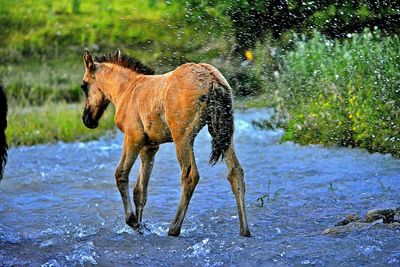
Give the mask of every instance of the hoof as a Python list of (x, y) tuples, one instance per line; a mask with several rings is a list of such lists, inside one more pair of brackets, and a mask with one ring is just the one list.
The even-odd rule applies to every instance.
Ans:
[(171, 236), (172, 236), (176, 237), (180, 235), (180, 229), (176, 230), (169, 229), (168, 235)]
[(140, 225), (137, 220), (135, 215), (133, 214), (131, 214), (129, 218), (126, 219), (126, 224), (131, 227), (135, 230), (138, 230), (139, 229)]
[(240, 235), (246, 237), (251, 237), (251, 234), (249, 230), (248, 229), (244, 231), (240, 231)]

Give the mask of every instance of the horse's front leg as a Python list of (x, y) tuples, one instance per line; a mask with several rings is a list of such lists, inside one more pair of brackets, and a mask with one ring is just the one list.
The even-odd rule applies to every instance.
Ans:
[(129, 174), (132, 167), (140, 151), (141, 147), (132, 137), (125, 135), (124, 139), (123, 148), (121, 159), (119, 163), (115, 173), (116, 183), (121, 195), (122, 201), (124, 206), (125, 218), (126, 223), (134, 229), (138, 229), (139, 226), (138, 221), (132, 209), (132, 207), (129, 190)]

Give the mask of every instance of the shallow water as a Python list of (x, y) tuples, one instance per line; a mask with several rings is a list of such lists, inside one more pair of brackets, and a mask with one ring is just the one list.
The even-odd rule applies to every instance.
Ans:
[[(144, 265), (208, 265), (212, 266), (245, 265), (324, 265), (341, 264), (356, 266), (370, 264), (400, 265), (400, 232), (377, 224), (364, 231), (356, 231), (335, 236), (324, 236), (320, 232), (341, 220), (348, 213), (358, 213), (364, 217), (366, 211), (373, 208), (400, 206), (400, 161), (388, 155), (370, 154), (363, 150), (309, 146), (302, 147), (292, 143), (277, 144), (282, 132), (257, 130), (251, 126), (251, 119), (268, 117), (268, 111), (262, 110), (237, 111), (235, 141), (238, 156), (245, 170), (247, 211), (252, 238), (239, 237), (239, 224), (235, 201), (226, 178), (226, 169), (222, 163), (210, 168), (207, 162), (210, 151), (210, 138), (205, 129), (200, 133), (195, 143), (196, 155), (201, 178), (193, 197), (183, 226), (181, 236), (177, 238), (167, 236), (168, 227), (175, 214), (180, 193), (180, 173), (173, 144), (162, 145), (158, 154), (149, 187), (149, 195), (144, 214), (144, 221), (148, 229), (142, 236), (124, 225), (123, 207), (114, 180), (113, 174), (120, 155), (122, 136), (85, 143), (57, 144), (15, 148), (9, 150), (9, 160), (3, 181), (0, 185), (0, 265), (27, 265), (58, 266), (82, 264), (119, 265), (131, 264)], [(267, 193), (269, 186), (271, 201), (261, 207), (257, 199)], [(131, 174), (131, 187), (138, 169), (138, 161)]]

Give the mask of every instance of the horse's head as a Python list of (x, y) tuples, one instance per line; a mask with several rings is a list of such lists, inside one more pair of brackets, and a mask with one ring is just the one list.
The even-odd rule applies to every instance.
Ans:
[(93, 129), (97, 127), (100, 118), (110, 102), (103, 93), (98, 86), (96, 79), (96, 75), (99, 70), (100, 64), (94, 61), (92, 56), (88, 50), (85, 50), (83, 56), (84, 63), (85, 67), (85, 73), (83, 77), (81, 87), (84, 92), (85, 96), (85, 105), (83, 114), (82, 119), (86, 127)]

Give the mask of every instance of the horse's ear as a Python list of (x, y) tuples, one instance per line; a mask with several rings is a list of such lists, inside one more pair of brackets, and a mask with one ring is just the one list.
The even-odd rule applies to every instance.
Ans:
[(92, 55), (90, 54), (89, 50), (86, 50), (85, 48), (83, 55), (83, 59), (85, 66), (85, 68), (89, 70), (90, 72), (94, 72), (95, 71), (95, 67)]
[(114, 53), (114, 58), (115, 56), (118, 60), (119, 62), (122, 56), (122, 53), (120, 49), (118, 47)]

